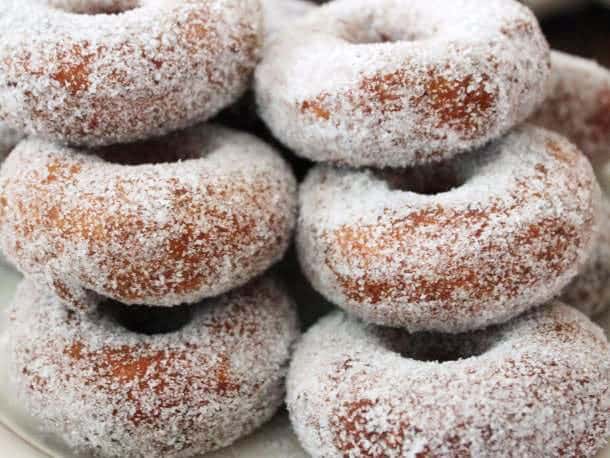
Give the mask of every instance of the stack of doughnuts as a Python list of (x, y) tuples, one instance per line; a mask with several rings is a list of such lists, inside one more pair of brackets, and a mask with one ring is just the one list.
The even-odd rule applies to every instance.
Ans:
[(592, 61), (556, 51), (552, 51), (551, 56), (552, 72), (547, 99), (530, 121), (553, 131), (560, 132), (580, 148), (593, 165), (604, 191), (596, 248), (581, 273), (565, 288), (562, 300), (578, 308), (589, 316), (595, 316), (607, 310), (610, 305), (610, 241), (607, 237), (610, 233), (608, 193), (609, 189), (605, 186), (604, 171), (610, 160), (610, 71)]
[(8, 344), (11, 381), (19, 399), (45, 432), (57, 434), (74, 451), (88, 456), (155, 457), (191, 456), (224, 447), (265, 423), (284, 402), (284, 380), (291, 348), (299, 332), (295, 307), (277, 280), (264, 272), (284, 255), (296, 220), (296, 181), (289, 167), (275, 150), (254, 136), (204, 122), (245, 93), (260, 54), (263, 38), (261, 6), (257, 0), (178, 0), (170, 2), (118, 0), (5, 0), (0, 5), (0, 122), (29, 135), (11, 151), (0, 171), (0, 240), (3, 251), (25, 276), (9, 311)]
[[(543, 114), (530, 121), (538, 110), (578, 116), (553, 83), (559, 68), (532, 12), (514, 0), (408, 0), (336, 0), (312, 12), (275, 37), (267, 47), (254, 76), (259, 113), (277, 139), (299, 155), (317, 162), (301, 185), (296, 244), (301, 267), (314, 289), (341, 308), (312, 327), (299, 343), (289, 371), (287, 405), (295, 431), (305, 449), (315, 457), (484, 456), (594, 456), (610, 436), (610, 348), (603, 332), (579, 311), (554, 299), (560, 294), (592, 313), (599, 304), (580, 303), (578, 274), (591, 271), (604, 278), (594, 288), (607, 290), (607, 211), (590, 161), (564, 134), (584, 145), (570, 133), (594, 131), (577, 121), (572, 131), (557, 125), (558, 133), (540, 127)], [(562, 111), (543, 106), (549, 93), (560, 100)]]

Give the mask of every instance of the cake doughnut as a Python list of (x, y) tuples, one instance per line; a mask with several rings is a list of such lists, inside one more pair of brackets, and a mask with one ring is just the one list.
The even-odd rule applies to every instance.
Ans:
[(4, 0), (0, 4), (0, 119), (20, 131), (63, 144), (94, 146), (137, 141), (187, 127), (210, 117), (235, 100), (247, 89), (259, 54), (262, 37), (262, 15), (258, 0), (180, 0), (170, 1), (142, 0)]
[(204, 297), (215, 296), (238, 286), (264, 271), (282, 256), (289, 243), (296, 216), (296, 182), (288, 166), (272, 148), (250, 135), (211, 125), (204, 125), (144, 143), (114, 146), (86, 151), (58, 145), (32, 138), (21, 142), (9, 156), (0, 172), (0, 241), (7, 256), (25, 275), (52, 288), (68, 306), (86, 310), (94, 302), (96, 293), (124, 303), (164, 306), (195, 302)]
[(483, 149), (444, 164), (389, 173), (335, 168), (322, 164), (312, 170), (301, 186), (299, 221), (297, 225), (297, 247), (301, 266), (312, 285), (330, 301), (370, 322), (420, 331), (460, 332), (502, 322), (556, 296), (584, 266), (596, 242), (596, 226), (602, 196), (589, 162), (579, 150), (558, 134), (530, 126), (523, 126)]
[(409, 334), (402, 330), (376, 327), (339, 312), (332, 313), (308, 331), (298, 345), (289, 370), (287, 385), (287, 404), (294, 429), (305, 449), (314, 457), (490, 457), (591, 456), (606, 444), (610, 432), (608, 379), (610, 375), (610, 349), (603, 331), (577, 310), (557, 302), (525, 314), (507, 323), (480, 331), (458, 335), (421, 333)]
[(0, 122), (0, 164), (7, 157), (10, 152), (19, 141), (23, 137), (18, 132), (10, 128), (5, 124)]
[(577, 308), (589, 316), (596, 316), (605, 311), (610, 305), (610, 202), (607, 197), (603, 197), (601, 215), (596, 245), (582, 272), (565, 287), (561, 297), (562, 301)]
[(401, 167), (444, 160), (497, 138), (530, 116), (543, 100), (549, 74), (549, 47), (532, 12), (515, 1), (505, 0), (447, 2), (443, 0), (336, 0), (317, 9), (282, 33), (265, 48), (262, 61), (255, 71), (255, 87), (260, 115), (277, 138), (300, 155), (316, 161), (327, 161), (355, 166)]
[[(267, 277), (224, 295), (186, 308), (182, 325), (171, 332), (151, 334), (130, 330), (100, 303), (92, 314), (78, 314), (64, 307), (54, 294), (40, 290), (28, 279), (19, 286), (9, 317), (8, 336), (9, 374), (18, 398), (46, 432), (57, 434), (74, 450), (87, 455), (125, 457), (184, 457), (207, 452), (227, 445), (249, 433), (268, 420), (281, 405), (284, 397), (284, 379), (292, 345), (299, 334), (295, 306), (273, 279)], [(161, 309), (170, 314), (177, 309)]]
[(541, 126), (561, 133), (566, 136), (580, 148), (596, 166), (610, 160), (610, 70), (602, 67), (593, 61), (555, 51), (551, 52), (552, 74), (548, 98), (537, 113), (532, 117), (531, 122)]

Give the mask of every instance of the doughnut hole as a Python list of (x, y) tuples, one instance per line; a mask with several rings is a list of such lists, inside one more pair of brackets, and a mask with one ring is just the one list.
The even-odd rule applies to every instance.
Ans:
[(103, 15), (120, 14), (134, 9), (141, 6), (141, 0), (46, 0), (50, 6), (69, 13), (89, 15)]
[(171, 307), (159, 307), (140, 305), (126, 305), (114, 300), (108, 299), (99, 304), (99, 311), (124, 328), (132, 332), (149, 335), (165, 334), (177, 331), (184, 327), (192, 320), (193, 314), (193, 310), (192, 306), (182, 305)]
[(95, 150), (94, 153), (109, 163), (132, 166), (150, 164), (159, 164), (170, 163), (203, 157), (205, 148), (201, 148), (201, 140), (193, 136), (183, 135), (179, 137), (178, 135), (168, 135), (168, 136), (156, 139), (134, 143), (113, 145)]
[(456, 163), (447, 163), (445, 164), (435, 164), (412, 168), (400, 169), (384, 169), (375, 173), (379, 178), (385, 181), (389, 189), (410, 192), (425, 195), (434, 195), (444, 193), (460, 187), (467, 181), (467, 177), (462, 170), (459, 170)]
[(434, 362), (441, 363), (462, 360), (482, 355), (492, 347), (492, 340), (488, 331), (478, 331), (460, 334), (449, 334), (425, 332), (411, 333), (401, 329), (387, 328), (380, 328), (377, 332), (384, 346), (391, 351), (399, 354), (405, 358), (423, 362)]
[(338, 37), (351, 44), (358, 45), (363, 45), (383, 43), (412, 42), (427, 39), (433, 35), (433, 31), (424, 27), (421, 20), (416, 17), (406, 17), (402, 15), (397, 15), (393, 12), (378, 8), (370, 10), (354, 10), (350, 16), (342, 18), (336, 25)]

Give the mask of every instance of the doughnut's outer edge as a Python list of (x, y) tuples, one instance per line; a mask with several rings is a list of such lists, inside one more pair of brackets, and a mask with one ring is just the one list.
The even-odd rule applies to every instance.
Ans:
[(597, 243), (583, 269), (564, 289), (560, 297), (562, 301), (578, 309), (588, 316), (593, 317), (599, 315), (610, 307), (610, 203), (607, 197), (603, 197), (599, 224), (597, 232)]
[(610, 70), (601, 66), (594, 61), (553, 50), (551, 54), (551, 77), (547, 98), (540, 108), (531, 118), (529, 122), (557, 132), (565, 136), (577, 145), (597, 168), (610, 160)]

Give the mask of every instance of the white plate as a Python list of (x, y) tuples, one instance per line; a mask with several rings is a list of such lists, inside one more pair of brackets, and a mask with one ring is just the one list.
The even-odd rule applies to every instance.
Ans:
[[(43, 458), (48, 456), (70, 458), (75, 457), (62, 444), (51, 438), (42, 435), (36, 430), (36, 425), (17, 404), (7, 384), (5, 353), (0, 351), (0, 448), (2, 457), (9, 456), (13, 458)], [(223, 450), (207, 455), (206, 458), (304, 458), (308, 456), (299, 445), (296, 436), (292, 433), (288, 419), (285, 413), (281, 413), (268, 424), (252, 435)], [(5, 309), (12, 297), (15, 287), (19, 280), (19, 276), (8, 268), (0, 265), (0, 312)], [(610, 312), (601, 319), (605, 329), (610, 333)], [(598, 458), (610, 458), (610, 447), (598, 456)], [(0, 331), (3, 323), (0, 319)]]

